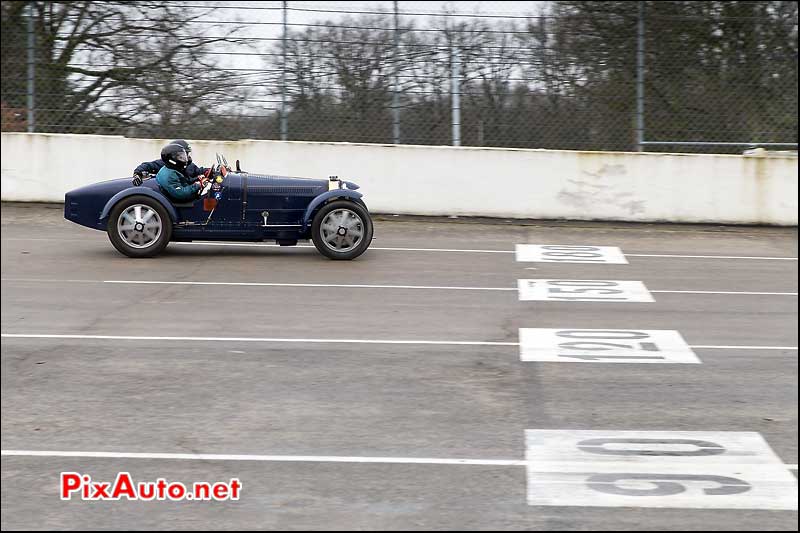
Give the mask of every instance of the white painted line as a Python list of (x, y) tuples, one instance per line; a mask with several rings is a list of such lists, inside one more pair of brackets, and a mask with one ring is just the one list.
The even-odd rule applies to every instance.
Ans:
[(567, 363), (636, 364), (700, 364), (701, 362), (679, 333), (673, 330), (623, 330), (567, 328), (552, 329), (548, 328), (521, 328), (519, 332), (520, 344), (520, 361), (527, 361)]
[[(148, 284), (218, 286), (254, 286), (277, 287), (315, 288), (352, 288), (414, 290), (418, 289), (431, 290), (493, 291), (518, 291), (520, 288), (506, 287), (476, 287), (442, 286), (391, 285), (353, 284), (278, 283), (256, 282), (225, 282), (191, 281), (139, 280), (115, 280), (59, 279), (9, 278), (1, 278), (0, 281), (9, 282), (56, 283), (96, 283), (119, 284)], [(786, 296), (798, 296), (797, 292), (748, 292), (726, 291), (689, 291), (651, 290), (651, 293), (717, 294), (728, 295), (763, 295)], [(594, 298), (586, 301), (596, 301)]]
[[(132, 336), (110, 335), (66, 334), (23, 334), (1, 333), (0, 337), (7, 338), (56, 339), (118, 340), (147, 341), (153, 340), (160, 341), (246, 342), (301, 343), (361, 344), (432, 345), (446, 345), (503, 346), (520, 346), (520, 342), (470, 341), (451, 341), (352, 339), (288, 338), (232, 337), (183, 337), (161, 336)], [(689, 348), (696, 348), (736, 350), (797, 350), (798, 346), (741, 346), (693, 345)]]
[(642, 254), (626, 253), (626, 257), (646, 257), (669, 258), (691, 258), (714, 259), (752, 260), (773, 260), (794, 261), (798, 261), (798, 257), (771, 257), (749, 256), (730, 256), (708, 255), (685, 255), (663, 254)]
[[(742, 256), (700, 255), (660, 254), (645, 254), (625, 253), (626, 257), (686, 258), (721, 259), (748, 260), (765, 260), (798, 261), (798, 257)], [(395, 247), (374, 247), (370, 246), (369, 250), (395, 251), (445, 252), (450, 253), (491, 253), (514, 254), (515, 250), (458, 249), (444, 248), (417, 248)], [(170, 245), (220, 246), (268, 247), (273, 248), (281, 248), (278, 244), (258, 243), (214, 242), (196, 242), (171, 242)], [(61, 242), (65, 241), (80, 242), (85, 242), (85, 239), (25, 238), (3, 238), (2, 241), (48, 241)], [(314, 248), (314, 245), (296, 245), (295, 248)]]
[(500, 253), (509, 254), (514, 252), (510, 250), (492, 250), (470, 249), (455, 249), (421, 248), (386, 247), (385, 247), (370, 247), (369, 250), (392, 251), (409, 251), (432, 252), (466, 253)]
[[(797, 257), (722, 256), (712, 255), (692, 255), (670, 254), (640, 254), (626, 253), (625, 255), (629, 257), (649, 257), (672, 258), (688, 258), (721, 259), (762, 260), (777, 260), (798, 261)], [(385, 247), (374, 247), (370, 246), (369, 250), (396, 251), (444, 252), (451, 253), (502, 253), (515, 254), (516, 250), (493, 250), (477, 249), (425, 248)], [(175, 242), (170, 244), (207, 246), (243, 246), (266, 247), (280, 247), (276, 244), (257, 243), (213, 242)], [(314, 245), (297, 245), (297, 247), (304, 248), (314, 248)]]
[(746, 346), (724, 345), (692, 345), (691, 348), (698, 349), (706, 349), (745, 350), (798, 350), (798, 346)]
[(181, 285), (210, 285), (233, 286), (258, 286), (281, 287), (307, 287), (350, 288), (393, 289), (400, 289), (449, 290), (468, 290), (487, 291), (514, 291), (518, 289), (511, 287), (506, 288), (494, 287), (470, 287), (448, 286), (427, 286), (405, 285), (383, 285), (361, 284), (333, 284), (311, 283), (273, 283), (251, 282), (217, 282), (195, 281), (158, 281), (136, 280), (104, 280), (103, 283), (116, 284), (158, 284)]
[(651, 303), (655, 301), (646, 287), (641, 281), (582, 280), (560, 279), (518, 279), (519, 301), (584, 302), (605, 302), (620, 303), (643, 302)]
[(235, 282), (158, 280), (79, 280), (71, 279), (67, 280), (51, 279), (11, 278), (2, 278), (2, 281), (18, 282), (93, 283), (116, 284), (132, 284), (147, 285), (151, 284), (162, 285), (187, 285), (210, 286), (246, 286), (309, 288), (359, 288), (372, 289), (431, 290), (482, 291), (518, 291), (516, 287), (477, 287), (455, 286), (428, 286), (404, 285), (355, 284), (304, 283)]
[[(528, 461), (524, 459), (462, 459), (419, 457), (366, 457), (335, 455), (266, 455), (244, 454), (186, 453), (103, 452), (66, 451), (56, 450), (2, 450), (0, 454), (4, 457), (75, 457), (105, 459), (181, 460), (186, 461), (234, 461), (320, 463), (370, 463), (393, 464), (411, 464), (483, 466), (528, 466)], [(786, 470), (797, 470), (797, 464), (785, 464)], [(583, 480), (575, 484), (585, 484)]]
[(521, 262), (577, 263), (602, 264), (629, 264), (619, 247), (604, 246), (541, 244), (516, 244), (516, 261)]
[(60, 334), (16, 334), (2, 333), (2, 338), (83, 339), (103, 340), (178, 341), (228, 342), (317, 343), (342, 344), (377, 344), (400, 345), (458, 345), (481, 346), (519, 346), (518, 342), (468, 341), (441, 341), (419, 340), (386, 340), (364, 339), (330, 339), (308, 338), (269, 338), (247, 337), (200, 337), (144, 336), (98, 335)]
[(685, 290), (651, 290), (650, 293), (664, 293), (687, 294), (709, 294), (732, 295), (758, 295), (781, 296), (797, 296), (798, 292), (760, 292), (738, 291), (707, 291)]
[(412, 464), (457, 465), (492, 466), (526, 466), (526, 460), (492, 460), (445, 458), (369, 457), (347, 456), (307, 456), (273, 455), (221, 454), (150, 453), (115, 452), (61, 451), (15, 450), (2, 450), (2, 456), (59, 457), (103, 458), (126, 459), (155, 459), (178, 460), (231, 461), (284, 462), (350, 463)]
[[(130, 459), (177, 460), (228, 461), (279, 462), (310, 462), (408, 464), (460, 465), (479, 466), (528, 466), (528, 460), (501, 459), (424, 458), (337, 456), (303, 456), (281, 455), (227, 454), (148, 453), (134, 452), (99, 452), (77, 451), (21, 450), (1, 450), (0, 455), (11, 457), (71, 457), (94, 458)], [(786, 469), (797, 469), (797, 464), (785, 464)]]
[(25, 278), (0, 278), (0, 281), (7, 282), (41, 283), (103, 283), (99, 280), (73, 279), (47, 279)]

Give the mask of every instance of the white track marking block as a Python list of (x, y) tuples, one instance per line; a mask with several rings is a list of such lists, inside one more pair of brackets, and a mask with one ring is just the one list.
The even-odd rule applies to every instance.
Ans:
[(629, 264), (619, 247), (578, 245), (550, 245), (528, 244), (516, 244), (516, 261), (521, 262), (577, 263), (598, 264)]
[(567, 302), (571, 301), (624, 303), (639, 302), (654, 302), (652, 295), (641, 281), (584, 280), (544, 279), (519, 279), (518, 283), (519, 301), (540, 301)]
[(797, 480), (758, 433), (734, 432), (528, 430), (526, 434), (526, 451), (529, 505), (549, 506), (630, 507), (797, 510)]
[(700, 364), (701, 362), (679, 333), (673, 330), (621, 330), (565, 328), (558, 329), (532, 328), (520, 328), (520, 361), (590, 363)]

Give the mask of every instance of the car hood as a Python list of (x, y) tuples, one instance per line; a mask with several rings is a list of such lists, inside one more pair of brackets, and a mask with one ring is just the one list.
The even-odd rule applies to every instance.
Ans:
[[(300, 185), (304, 186), (328, 188), (329, 180), (323, 179), (283, 176), (252, 173), (232, 173), (229, 174), (235, 174), (240, 175), (249, 179), (255, 179), (269, 181), (270, 185), (277, 186), (295, 186)], [(346, 187), (351, 190), (356, 190), (360, 188), (358, 184), (348, 181), (342, 180)]]

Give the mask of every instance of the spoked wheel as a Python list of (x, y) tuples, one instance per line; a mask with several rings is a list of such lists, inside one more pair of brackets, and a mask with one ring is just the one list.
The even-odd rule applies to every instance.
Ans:
[(156, 200), (146, 196), (133, 196), (123, 199), (115, 205), (110, 214), (107, 227), (109, 238), (116, 249), (127, 256), (135, 258), (154, 256), (164, 250), (170, 240), (172, 228), (172, 224), (166, 209)]
[(320, 209), (315, 216), (312, 225), (312, 239), (319, 252), (332, 259), (341, 260), (349, 260), (357, 257), (366, 251), (371, 242), (373, 234), (373, 226), (368, 211), (361, 205), (351, 201), (341, 200), (328, 203)]

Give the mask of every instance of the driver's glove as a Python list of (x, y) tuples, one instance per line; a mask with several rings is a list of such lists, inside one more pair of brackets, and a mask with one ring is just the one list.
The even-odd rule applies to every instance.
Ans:
[(141, 186), (143, 182), (143, 178), (140, 173), (134, 173), (132, 180), (133, 185), (136, 186)]
[(211, 184), (210, 180), (201, 177), (199, 181), (198, 182), (200, 186), (199, 190), (198, 191), (198, 196), (203, 196), (207, 194), (209, 192)]

